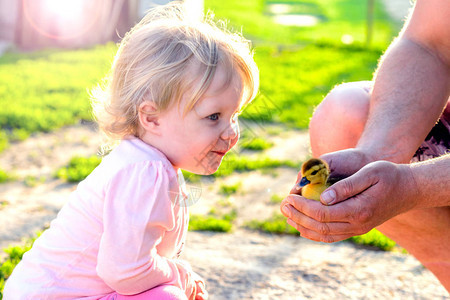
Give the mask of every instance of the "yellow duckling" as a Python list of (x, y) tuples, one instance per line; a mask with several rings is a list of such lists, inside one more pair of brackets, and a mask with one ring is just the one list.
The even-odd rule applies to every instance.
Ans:
[(302, 177), (298, 185), (298, 187), (302, 188), (301, 193), (303, 197), (314, 200), (320, 201), (320, 196), (323, 191), (331, 185), (328, 181), (329, 172), (329, 168), (328, 164), (324, 161), (320, 159), (316, 158), (312, 158), (303, 163), (301, 170)]

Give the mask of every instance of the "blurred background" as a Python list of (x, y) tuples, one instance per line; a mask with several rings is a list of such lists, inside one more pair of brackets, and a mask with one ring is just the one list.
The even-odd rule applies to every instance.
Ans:
[[(243, 117), (281, 123), (294, 128), (306, 128), (313, 109), (333, 86), (344, 81), (370, 80), (378, 59), (399, 29), (402, 19), (410, 5), (408, 1), (397, 0), (401, 5), (393, 10), (400, 16), (393, 17), (388, 12), (383, 1), (367, 0), (295, 0), (281, 1), (265, 0), (231, 1), (208, 0), (186, 0), (194, 15), (212, 10), (218, 19), (228, 20), (229, 27), (242, 33), (253, 42), (256, 60), (261, 70), (261, 94)], [(120, 39), (152, 6), (162, 4), (169, 1), (129, 0), (66, 0), (0, 0), (0, 73), (0, 103), (3, 108), (0, 113), (0, 151), (12, 141), (23, 139), (31, 133), (51, 130), (83, 120), (91, 121), (89, 104), (86, 89), (90, 89), (104, 77), (108, 70)]]
[[(87, 47), (111, 41), (118, 41), (134, 24), (140, 20), (149, 8), (170, 2), (166, 0), (97, 0), (93, 1), (85, 0), (1, 0), (0, 5), (0, 40), (14, 45), (21, 50), (34, 50), (53, 47), (64, 48), (74, 48)], [(201, 14), (203, 10), (203, 1), (189, 0), (187, 2), (193, 13)]]

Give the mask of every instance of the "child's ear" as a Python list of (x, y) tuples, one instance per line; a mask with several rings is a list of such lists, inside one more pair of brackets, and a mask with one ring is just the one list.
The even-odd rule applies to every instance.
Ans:
[(153, 102), (149, 101), (143, 101), (139, 106), (138, 114), (139, 118), (139, 122), (141, 126), (144, 130), (149, 131), (155, 134), (158, 132), (159, 122), (158, 118), (159, 114), (159, 111), (157, 107)]

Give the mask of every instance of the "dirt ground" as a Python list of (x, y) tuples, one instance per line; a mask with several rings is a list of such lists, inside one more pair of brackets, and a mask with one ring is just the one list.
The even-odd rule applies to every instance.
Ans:
[[(207, 213), (211, 208), (220, 208), (224, 200), (237, 210), (238, 216), (235, 222), (235, 230), (231, 233), (189, 232), (183, 258), (189, 261), (195, 270), (206, 279), (211, 299), (328, 299), (333, 296), (339, 299), (448, 299), (448, 294), (435, 277), (410, 255), (392, 252), (384, 252), (343, 242), (328, 244), (313, 242), (303, 238), (260, 233), (246, 229), (242, 226), (247, 220), (268, 218), (279, 209), (277, 204), (271, 204), (270, 199), (271, 194), (284, 195), (289, 191), (296, 178), (296, 170), (282, 168), (269, 172), (256, 171), (233, 175), (215, 180), (205, 180), (195, 185), (202, 190), (200, 200), (190, 208), (193, 214)], [(92, 155), (98, 151), (101, 140), (95, 128), (88, 125), (78, 125), (65, 128), (50, 134), (39, 134), (12, 146), (0, 155), (0, 167), (16, 175), (18, 180), (0, 185), (0, 248), (20, 243), (23, 238), (29, 236), (48, 225), (68, 198), (69, 193), (77, 187), (53, 178), (54, 172), (74, 155)], [(306, 132), (290, 130), (283, 128), (265, 128), (265, 132), (271, 132), (266, 138), (274, 143), (273, 147), (264, 153), (274, 158), (300, 160), (308, 156), (308, 136)], [(240, 181), (243, 187), (229, 199), (217, 192), (220, 184), (232, 184)]]

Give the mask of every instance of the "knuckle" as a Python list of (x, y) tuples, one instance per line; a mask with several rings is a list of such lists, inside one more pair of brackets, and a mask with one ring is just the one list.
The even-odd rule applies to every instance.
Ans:
[(351, 195), (353, 190), (353, 184), (351, 180), (346, 179), (342, 181), (342, 191), (344, 195), (344, 196)]
[(368, 209), (362, 209), (358, 215), (358, 219), (359, 223), (363, 224), (367, 224), (372, 218), (373, 217), (373, 213), (372, 210)]
[(328, 243), (332, 243), (334, 242), (334, 238), (332, 236), (326, 235), (325, 236), (321, 236), (320, 241), (323, 242)]
[(327, 215), (328, 215), (326, 211), (327, 210), (321, 209), (315, 211), (315, 219), (320, 222), (326, 222), (327, 220)]
[(330, 233), (330, 229), (328, 225), (329, 224), (323, 223), (321, 223), (318, 228), (318, 230), (319, 234), (324, 235), (328, 235)]

